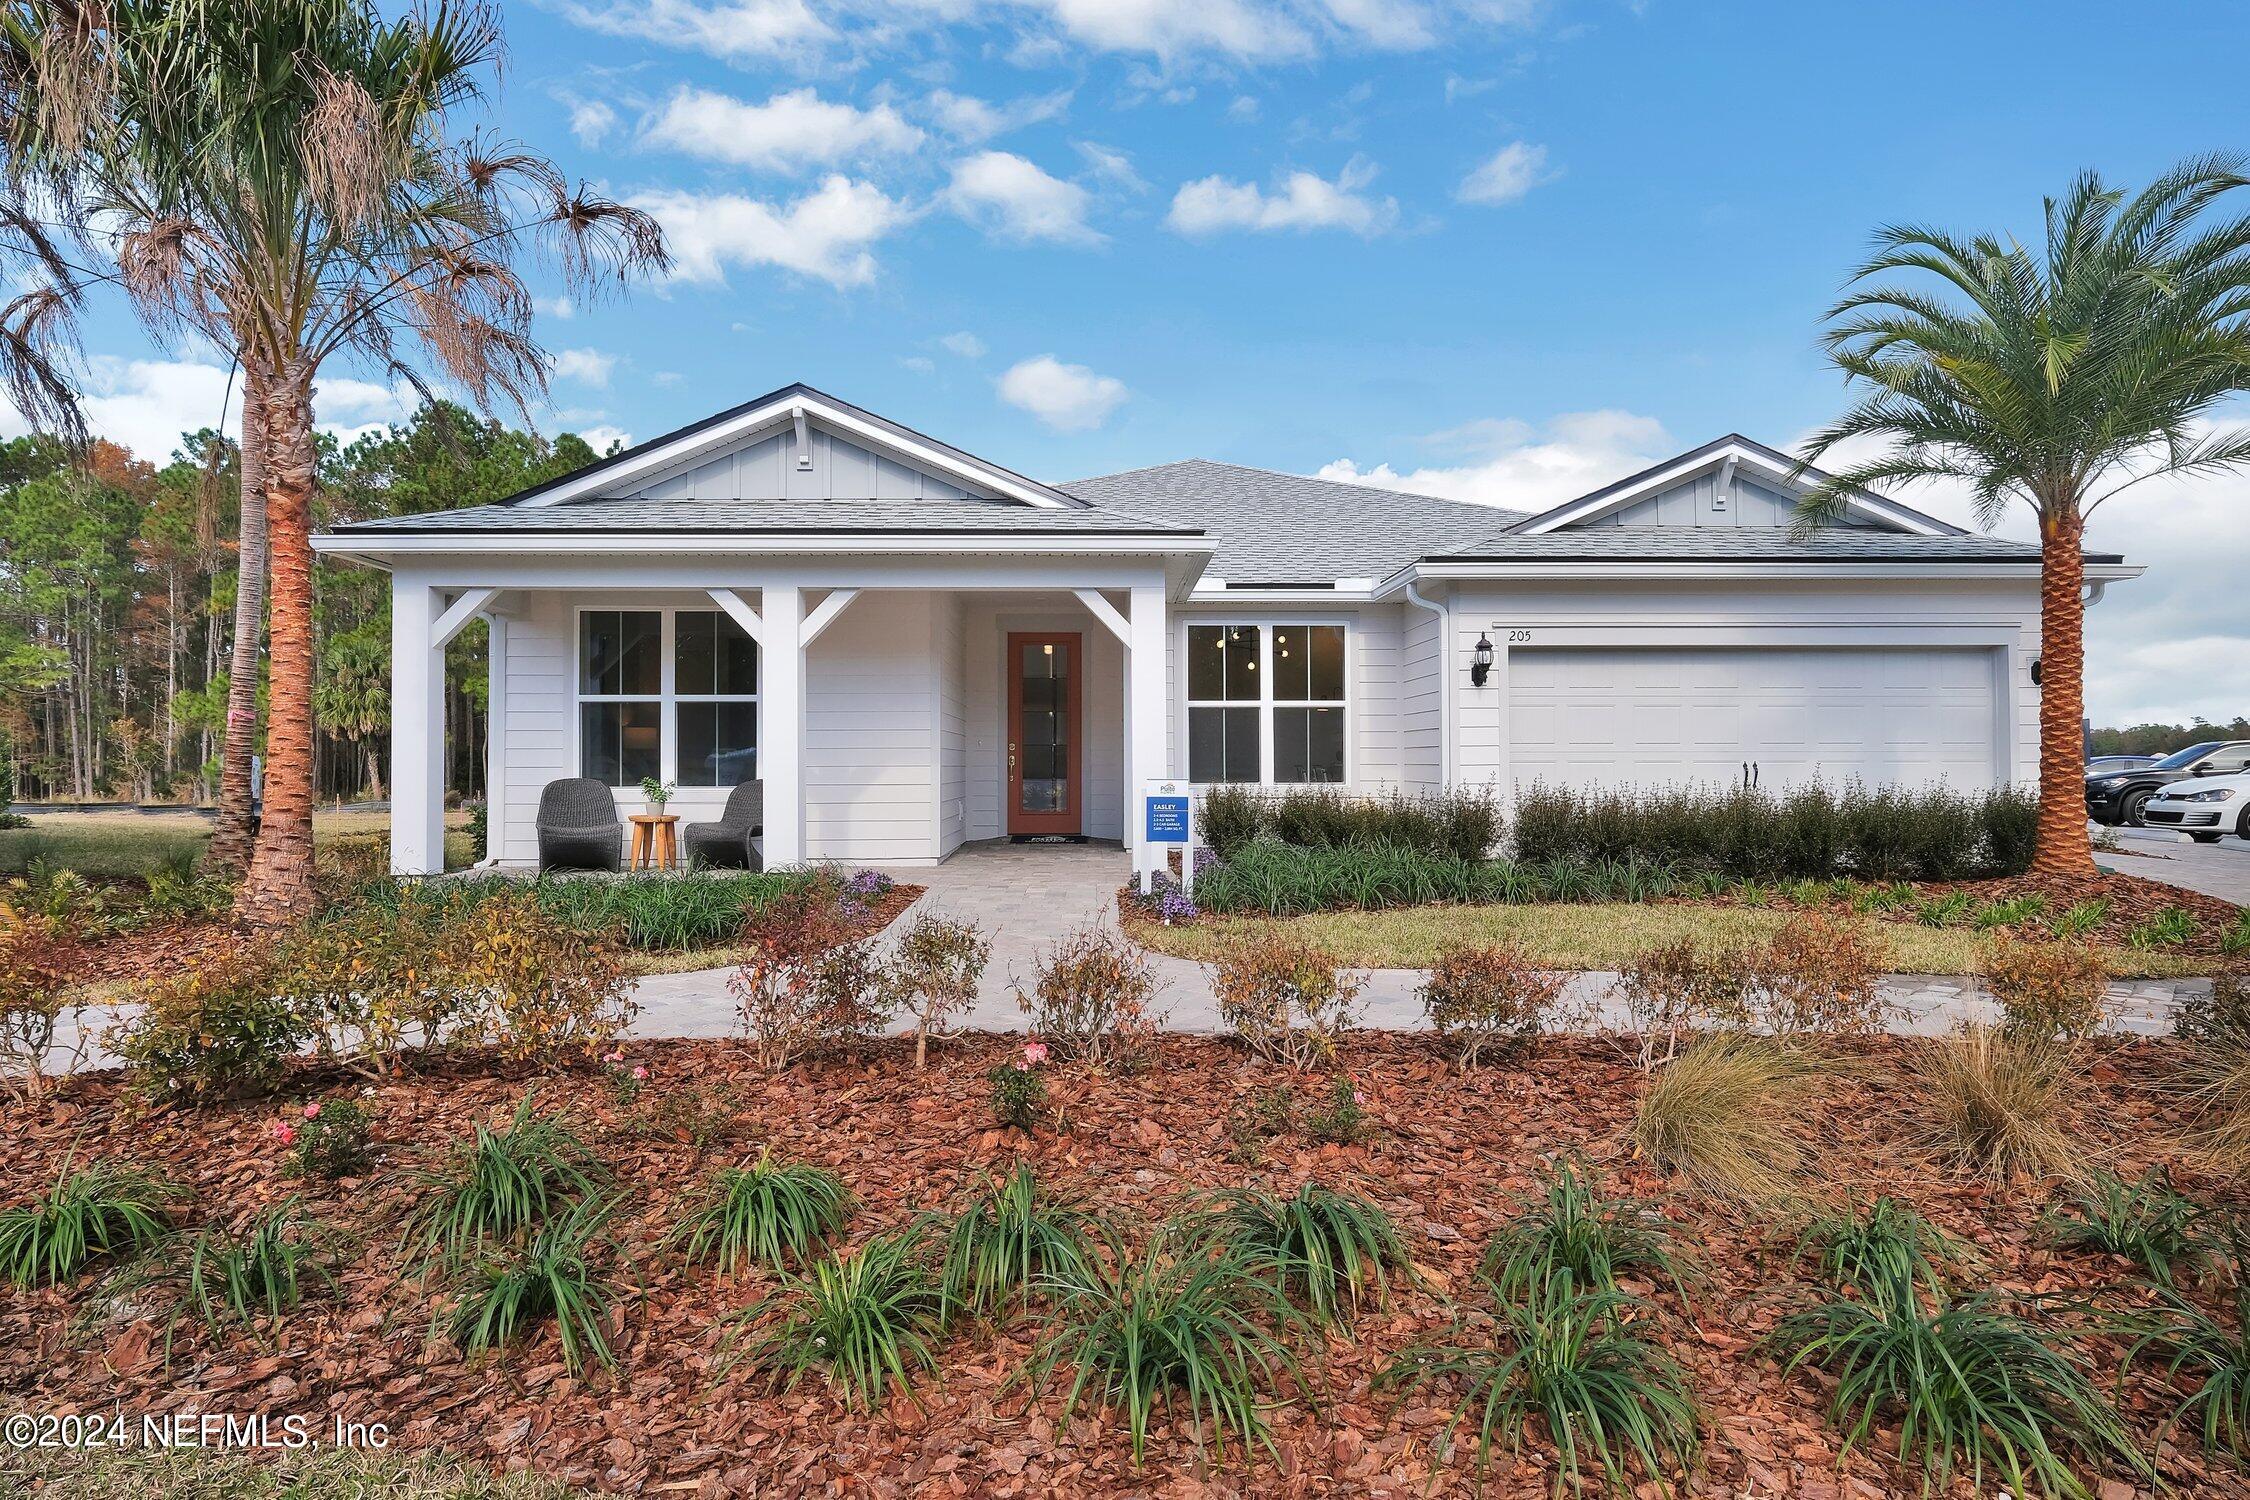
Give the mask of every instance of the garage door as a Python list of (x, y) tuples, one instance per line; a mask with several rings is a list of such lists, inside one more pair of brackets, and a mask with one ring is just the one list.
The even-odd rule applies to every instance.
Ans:
[(1509, 658), (1512, 771), (1517, 784), (1624, 785), (1740, 781), (1746, 761), (1758, 767), (1760, 785), (1773, 788), (1816, 778), (1835, 784), (1855, 776), (1869, 785), (1947, 783), (1964, 790), (1988, 787), (1994, 771), (1993, 652), (1981, 650), (1837, 649), (1519, 650)]

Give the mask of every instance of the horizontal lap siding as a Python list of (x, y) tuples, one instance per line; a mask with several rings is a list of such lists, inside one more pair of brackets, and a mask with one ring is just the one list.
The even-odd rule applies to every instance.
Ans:
[(938, 667), (934, 596), (924, 592), (870, 591), (862, 593), (812, 645), (807, 658), (804, 769), (805, 837), (808, 857), (856, 863), (927, 860), (936, 857), (939, 753)]
[(949, 594), (936, 598), (934, 639), (937, 659), (939, 792), (936, 814), (939, 857), (952, 853), (965, 839), (968, 822), (967, 665), (965, 658), (964, 608), (958, 596)]
[(1438, 616), (1429, 609), (1411, 605), (1406, 608), (1401, 627), (1400, 667), (1395, 702), (1399, 771), (1402, 786), (1411, 791), (1426, 791), (1438, 788), (1444, 780), (1443, 755), (1444, 715), (1443, 684), (1440, 672), (1441, 643)]

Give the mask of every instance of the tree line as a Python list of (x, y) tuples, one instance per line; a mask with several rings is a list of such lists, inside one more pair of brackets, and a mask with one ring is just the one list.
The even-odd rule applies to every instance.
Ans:
[(2166, 755), (2194, 744), (2218, 740), (2250, 740), (2250, 716), (2237, 715), (2230, 723), (2215, 723), (2198, 718), (2188, 725), (2146, 723), (2122, 728), (2096, 727), (2089, 732), (2088, 750), (2089, 755)]
[[(103, 440), (76, 450), (52, 436), (31, 435), (0, 444), (0, 751), (20, 801), (210, 802), (217, 796), (229, 693), (241, 535), (240, 445), (220, 430), (190, 431), (161, 468)], [(313, 508), (317, 525), (488, 503), (591, 462), (598, 455), (574, 433), (549, 439), (442, 402), (343, 446), (321, 437)], [(314, 791), (324, 801), (382, 796), (388, 787), (389, 594), (383, 575), (322, 560), (313, 569)], [(483, 792), (486, 675), (481, 621), (454, 641), (448, 651), (448, 785), (466, 797)], [(253, 747), (262, 749), (268, 685), (262, 665), (254, 691)]]

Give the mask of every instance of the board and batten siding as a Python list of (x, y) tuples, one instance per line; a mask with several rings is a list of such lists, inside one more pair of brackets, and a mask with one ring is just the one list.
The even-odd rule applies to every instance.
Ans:
[[(1576, 524), (1589, 527), (1649, 527), (1784, 528), (1791, 524), (1795, 515), (1795, 500), (1738, 472), (1730, 486), (1722, 490), (1719, 472), (1699, 475), (1598, 518)], [(1863, 526), (1870, 524), (1856, 516), (1846, 516), (1833, 524)]]
[(936, 475), (865, 448), (814, 425), (809, 432), (812, 464), (798, 465), (794, 433), (787, 428), (732, 451), (690, 462), (646, 479), (629, 492), (632, 498), (663, 499), (905, 500), (988, 499)]

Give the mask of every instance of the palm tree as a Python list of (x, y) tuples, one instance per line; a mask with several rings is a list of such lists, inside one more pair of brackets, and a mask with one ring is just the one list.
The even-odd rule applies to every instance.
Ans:
[(256, 369), (245, 369), (239, 449), (239, 514), (237, 552), (237, 586), (220, 765), (218, 817), (205, 859), (216, 870), (231, 877), (246, 872), (254, 847), (252, 760), (255, 742), (258, 665), (264, 627), (267, 542), (263, 452), (265, 413), (264, 376)]
[[(0, 222), (48, 281), (0, 314), (0, 370), (35, 417), (60, 404), (53, 368), (69, 315), (92, 283), (114, 281), (161, 331), (191, 330), (234, 352), (262, 395), (263, 421), (245, 430), (244, 453), (261, 459), (270, 574), (270, 670), (264, 818), (236, 914), (258, 926), (285, 923), (312, 900), (313, 580), (309, 507), (315, 479), (313, 384), (325, 361), (340, 356), (374, 364), (432, 395), (398, 347), (411, 341), (480, 408), (505, 399), (520, 409), (544, 390), (545, 359), (529, 335), (532, 304), (516, 266), (528, 252), (547, 250), (573, 288), (590, 295), (666, 258), (654, 220), (566, 184), (545, 158), (451, 133), (498, 59), (499, 31), (491, 11), (437, 0), (388, 20), (367, 0), (21, 0), (0, 14), (0, 105), (9, 189)], [(68, 258), (33, 206), (57, 203), (67, 240), (90, 265)]]
[(2241, 159), (2217, 156), (2187, 161), (2130, 197), (2086, 172), (2058, 199), (2046, 200), (2043, 253), (1988, 233), (1969, 240), (1926, 226), (1884, 227), (1853, 281), (1906, 276), (1852, 291), (1830, 310), (1824, 343), (1858, 402), (1805, 445), (1805, 467), (1851, 439), (1881, 439), (1882, 456), (1835, 469), (1800, 501), (1799, 530), (1836, 520), (1853, 491), (1888, 482), (1965, 481), (1980, 525), (1989, 531), (2019, 501), (2033, 510), (2041, 544), (2040, 802), (2032, 873), (2062, 880), (2094, 873), (2083, 805), (2083, 544), (2088, 517), (2113, 496), (2154, 477), (2211, 475), (2250, 462), (2250, 430), (2215, 430), (2210, 419), (2224, 401), (2250, 387), (2250, 218), (2215, 214), (2226, 195), (2249, 184)]

